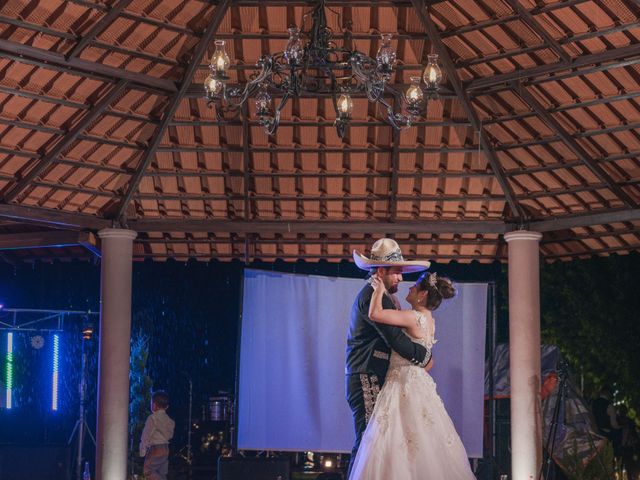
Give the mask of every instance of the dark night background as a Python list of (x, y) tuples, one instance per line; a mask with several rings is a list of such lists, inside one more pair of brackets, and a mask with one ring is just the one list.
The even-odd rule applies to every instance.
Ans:
[[(193, 383), (193, 416), (198, 419), (209, 396), (214, 396), (220, 391), (234, 392), (243, 270), (243, 262), (135, 262), (133, 268), (132, 335), (142, 332), (149, 337), (148, 373), (155, 389), (166, 389), (171, 395), (170, 415), (177, 421), (173, 447), (177, 450), (186, 444), (189, 378)], [(640, 253), (542, 265), (541, 282), (543, 342), (559, 344), (574, 369), (584, 376), (586, 393), (593, 394), (603, 383), (615, 384), (620, 397), (636, 411), (640, 397), (640, 380), (636, 377), (639, 365), (635, 351), (640, 341), (638, 279), (640, 272)], [(50, 391), (42, 386), (50, 374), (50, 341), (47, 335), (44, 349), (36, 350), (29, 346), (30, 332), (16, 334), (15, 359), (15, 402), (18, 407), (9, 412), (0, 408), (0, 443), (66, 443), (77, 417), (81, 343), (80, 324), (68, 322), (61, 340), (60, 412), (50, 412)], [(17, 265), (0, 264), (0, 303), (9, 308), (58, 309), (99, 311), (100, 265), (88, 262), (54, 262)], [(507, 285), (506, 266), (499, 264), (452, 264), (434, 264), (430, 269), (459, 282), (495, 282), (497, 286), (497, 342), (508, 340)], [(363, 273), (350, 262), (287, 263), (278, 261), (274, 263), (253, 263), (247, 267), (287, 272), (363, 278)], [(89, 342), (89, 424), (95, 434), (95, 381), (97, 374), (97, 342), (96, 337)]]

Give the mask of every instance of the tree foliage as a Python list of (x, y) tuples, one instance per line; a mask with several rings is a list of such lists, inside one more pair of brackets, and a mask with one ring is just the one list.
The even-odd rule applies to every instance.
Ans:
[(616, 399), (624, 402), (636, 412), (640, 412), (640, 378), (639, 374), (640, 358), (636, 349), (640, 342), (640, 293), (637, 276), (640, 272), (640, 255), (633, 254), (625, 256), (612, 256), (543, 265), (541, 271), (541, 298), (542, 342), (558, 345), (568, 360), (577, 376), (584, 379), (584, 395), (593, 398), (604, 385), (614, 386), (617, 391)]

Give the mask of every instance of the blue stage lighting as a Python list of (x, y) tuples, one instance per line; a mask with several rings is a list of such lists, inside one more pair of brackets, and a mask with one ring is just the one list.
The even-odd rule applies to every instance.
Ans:
[(59, 364), (59, 335), (54, 333), (53, 338), (53, 350), (52, 373), (52, 402), (51, 407), (53, 411), (58, 411), (58, 386)]
[(13, 332), (7, 332), (7, 343), (6, 366), (6, 381), (5, 383), (6, 387), (5, 406), (8, 410), (12, 408), (12, 398), (13, 376)]

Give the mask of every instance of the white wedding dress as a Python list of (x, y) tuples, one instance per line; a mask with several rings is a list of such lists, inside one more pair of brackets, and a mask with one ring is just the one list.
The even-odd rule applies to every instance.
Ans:
[[(354, 462), (349, 480), (470, 480), (475, 478), (471, 470), (465, 449), (441, 399), (437, 394), (435, 382), (425, 370), (392, 352), (389, 367), (383, 387), (380, 392)], [(411, 339), (429, 348), (435, 343), (434, 332), (423, 313), (415, 312), (418, 325), (424, 334), (424, 339)]]

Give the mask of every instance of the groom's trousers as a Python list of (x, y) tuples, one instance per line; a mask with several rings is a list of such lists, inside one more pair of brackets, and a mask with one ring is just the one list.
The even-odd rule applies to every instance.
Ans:
[(347, 400), (353, 415), (355, 430), (355, 440), (350, 459), (348, 475), (350, 474), (362, 437), (372, 413), (381, 387), (378, 376), (373, 374), (359, 373), (346, 375), (346, 388)]

